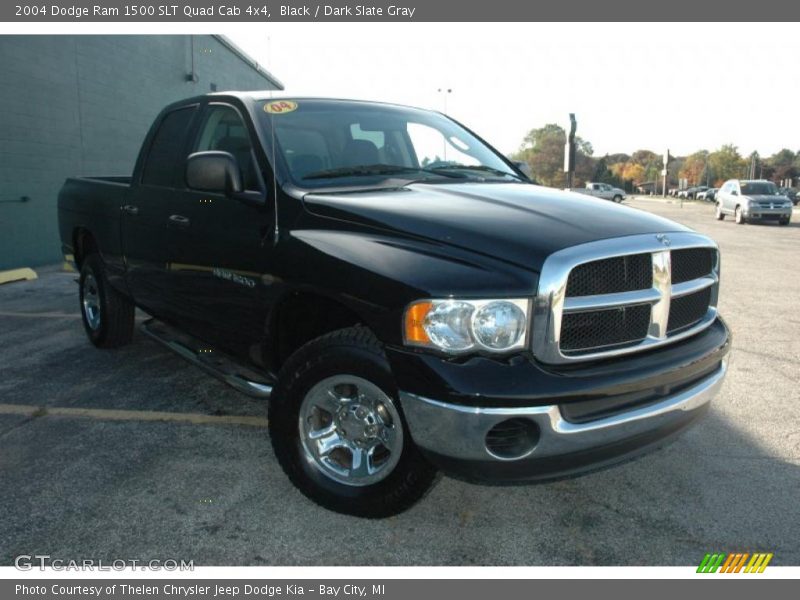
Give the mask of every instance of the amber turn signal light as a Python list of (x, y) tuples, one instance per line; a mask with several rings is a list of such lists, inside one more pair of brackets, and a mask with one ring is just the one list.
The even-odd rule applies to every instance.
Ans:
[(429, 301), (420, 301), (408, 307), (405, 314), (404, 329), (405, 339), (406, 343), (425, 344), (431, 343), (423, 325), (425, 317), (433, 309), (433, 303)]

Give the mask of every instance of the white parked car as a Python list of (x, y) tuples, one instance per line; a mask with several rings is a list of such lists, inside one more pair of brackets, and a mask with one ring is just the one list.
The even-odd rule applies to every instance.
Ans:
[(587, 182), (585, 188), (575, 188), (567, 189), (567, 191), (572, 191), (616, 202), (621, 202), (626, 198), (626, 194), (624, 190), (612, 186), (608, 184), (602, 183)]

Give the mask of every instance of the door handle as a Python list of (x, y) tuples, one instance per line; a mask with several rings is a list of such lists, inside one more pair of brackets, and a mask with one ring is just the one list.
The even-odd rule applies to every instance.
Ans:
[(181, 227), (188, 227), (190, 224), (190, 219), (184, 216), (176, 214), (174, 214), (169, 217), (169, 223)]
[(138, 215), (139, 210), (137, 206), (133, 205), (125, 205), (121, 207), (124, 212), (131, 215)]

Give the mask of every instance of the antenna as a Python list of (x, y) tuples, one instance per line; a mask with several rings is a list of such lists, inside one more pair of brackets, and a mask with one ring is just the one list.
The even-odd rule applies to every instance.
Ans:
[[(273, 191), (274, 213), (274, 228), (273, 245), (277, 245), (279, 236), (278, 211), (278, 200), (279, 196), (277, 186), (277, 178), (276, 173), (277, 169), (276, 154), (276, 143), (274, 121), (274, 114), (268, 110), (270, 124), (271, 136), (271, 166), (273, 174)], [(274, 89), (270, 88), (269, 93), (270, 104), (272, 102)]]

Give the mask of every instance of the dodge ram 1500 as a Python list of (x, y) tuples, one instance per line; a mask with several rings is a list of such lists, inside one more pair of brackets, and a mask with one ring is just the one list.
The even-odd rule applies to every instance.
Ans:
[(273, 99), (266, 93), (217, 93), (176, 102), (163, 110), (147, 135), (131, 177), (69, 178), (59, 196), (59, 220), (64, 252), (79, 271), (79, 296), (84, 328), (94, 346), (111, 349), (132, 341), (135, 306), (150, 315), (145, 332), (244, 393), (267, 398), (270, 440), (284, 472), (305, 495), (330, 510), (381, 518), (407, 509), (429, 489), (438, 470), (476, 481), (521, 481), (553, 479), (616, 463), (656, 446), (703, 415), (724, 377), (730, 332), (717, 312), (720, 258), (714, 241), (671, 221), (617, 204), (534, 185), (514, 165), (467, 128), (440, 113), (387, 104), (326, 99)]

